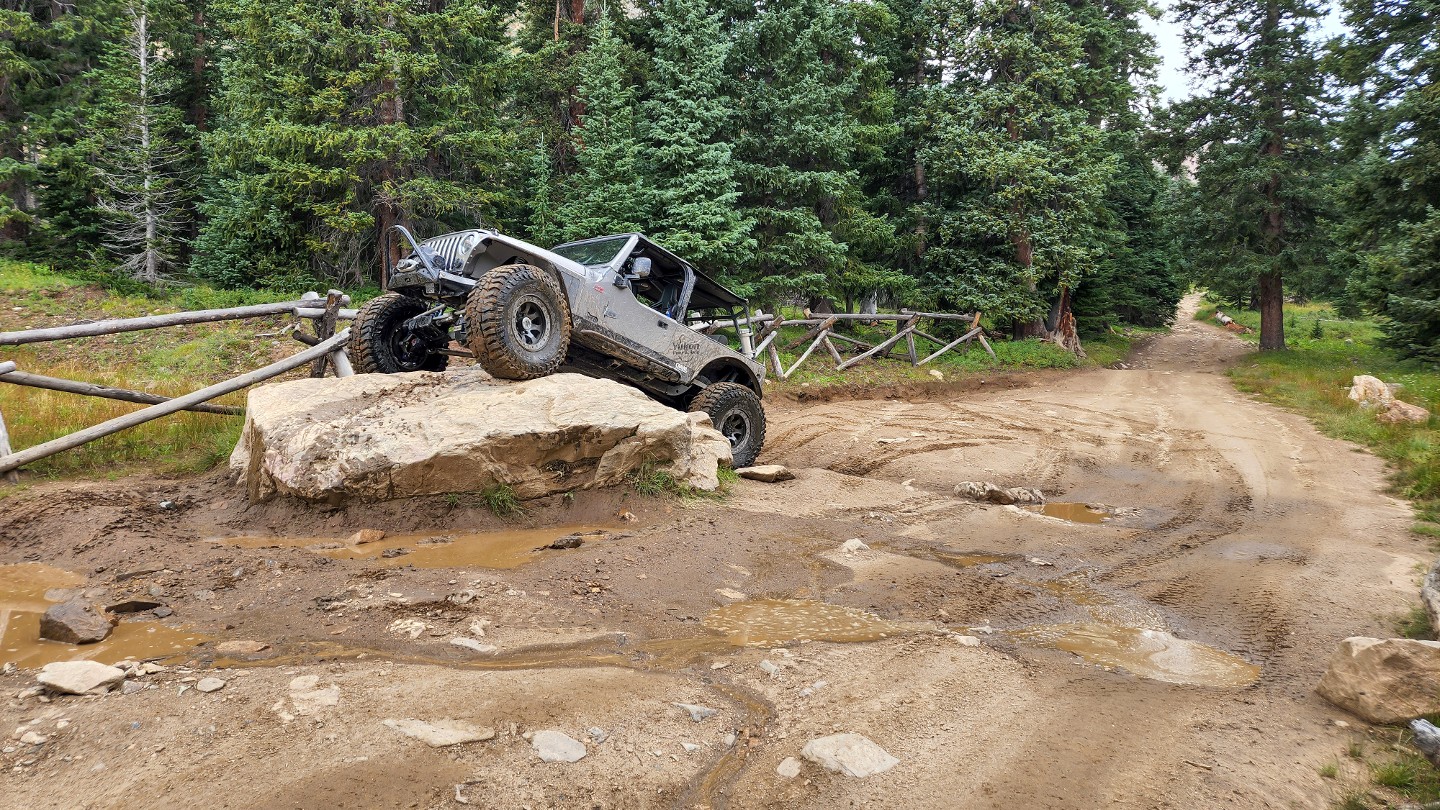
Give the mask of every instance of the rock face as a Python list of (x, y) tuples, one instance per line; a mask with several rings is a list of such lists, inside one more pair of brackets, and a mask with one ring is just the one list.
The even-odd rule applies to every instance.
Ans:
[(78, 600), (72, 600), (51, 606), (42, 616), (40, 623), (40, 636), (44, 639), (74, 644), (84, 644), (102, 641), (110, 634), (113, 625), (111, 620), (99, 606)]
[(1353, 376), (1348, 397), (1362, 408), (1375, 410), (1377, 421), (1388, 423), (1422, 423), (1427, 421), (1430, 415), (1427, 409), (1395, 399), (1394, 393), (1396, 387), (1368, 375)]
[(341, 498), (375, 499), (484, 490), (498, 484), (509, 485), (521, 499), (616, 484), (647, 461), (669, 471), (678, 481), (707, 491), (718, 486), (717, 467), (731, 460), (729, 443), (709, 425), (707, 416), (675, 411), (620, 383), (563, 373), (516, 383), (495, 381), (477, 368), (442, 373), (363, 374), (345, 378), (304, 379), (263, 386), (249, 393), (245, 427), (229, 463), (256, 502), (284, 494), (314, 501)]
[(801, 752), (803, 757), (829, 770), (853, 777), (862, 778), (887, 771), (900, 762), (874, 742), (859, 734), (845, 733), (814, 739), (806, 743)]
[(1370, 722), (1380, 724), (1401, 723), (1422, 715), (1440, 712), (1440, 642), (1403, 639), (1379, 639), (1352, 636), (1343, 641), (1316, 689), (1317, 693), (1332, 703)]
[(53, 690), (69, 694), (83, 695), (97, 689), (115, 684), (124, 680), (126, 674), (123, 670), (92, 661), (53, 662), (44, 666), (37, 676), (38, 683)]
[(1043, 494), (1039, 489), (1027, 488), (1003, 488), (989, 482), (963, 482), (955, 486), (955, 495), (973, 500), (1004, 505), (1017, 504), (1042, 504), (1046, 501)]

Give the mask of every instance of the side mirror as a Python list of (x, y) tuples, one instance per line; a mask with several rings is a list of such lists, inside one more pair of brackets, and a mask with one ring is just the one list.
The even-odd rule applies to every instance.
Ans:
[(651, 273), (652, 265), (652, 260), (646, 257), (638, 257), (633, 260), (629, 277), (633, 279), (641, 279), (648, 278)]

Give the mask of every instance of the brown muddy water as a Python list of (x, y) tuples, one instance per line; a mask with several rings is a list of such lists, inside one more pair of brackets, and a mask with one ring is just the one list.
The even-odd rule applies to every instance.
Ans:
[(49, 606), (63, 600), (85, 584), (85, 576), (43, 564), (26, 563), (0, 566), (0, 664), (13, 663), (19, 667), (36, 668), (55, 661), (92, 660), (112, 664), (125, 659), (153, 659), (178, 655), (207, 640), (206, 636), (155, 621), (121, 621), (105, 640), (94, 644), (76, 645), (39, 639), (40, 617)]
[(1048, 503), (1032, 509), (1040, 514), (1076, 523), (1099, 524), (1112, 517), (1109, 513), (1101, 510), (1092, 509), (1089, 505), (1082, 503), (1070, 503), (1059, 502)]
[(1179, 638), (1165, 631), (1099, 623), (1076, 623), (1033, 628), (1012, 632), (1012, 636), (1023, 642), (1051, 647), (1073, 653), (1090, 663), (1123, 669), (1139, 677), (1168, 683), (1220, 687), (1243, 687), (1258, 680), (1260, 669), (1236, 655), (1198, 642)]
[(727, 605), (712, 610), (702, 622), (705, 628), (724, 634), (729, 643), (738, 646), (772, 646), (794, 641), (861, 642), (883, 639), (893, 635), (938, 629), (932, 625), (890, 621), (858, 609), (811, 600), (777, 599), (757, 599)]
[(357, 545), (348, 543), (348, 538), (243, 536), (224, 538), (211, 538), (211, 542), (251, 549), (300, 548), (335, 559), (364, 560), (380, 567), (410, 565), (420, 568), (463, 568), (512, 569), (540, 559), (543, 554), (564, 553), (547, 547), (563, 538), (578, 537), (583, 546), (615, 537), (615, 533), (603, 527), (579, 525), (491, 532), (469, 533), (388, 534), (380, 540)]

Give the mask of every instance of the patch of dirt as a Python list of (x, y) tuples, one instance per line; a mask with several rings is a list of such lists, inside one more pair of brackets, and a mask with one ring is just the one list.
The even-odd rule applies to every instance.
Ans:
[[(1404, 504), (1385, 495), (1381, 462), (1318, 434), (1301, 418), (1239, 396), (1220, 372), (1248, 347), (1182, 312), (1174, 333), (1153, 339), (1121, 369), (1009, 376), (1010, 385), (929, 384), (857, 399), (840, 392), (769, 403), (770, 439), (761, 461), (789, 465), (797, 479), (776, 485), (741, 480), (726, 501), (649, 499), (618, 490), (529, 503), (527, 517), (507, 524), (475, 504), (445, 497), (328, 508), (284, 500), (251, 507), (226, 476), (40, 484), (0, 502), (0, 564), (39, 560), (80, 574), (101, 601), (150, 598), (175, 610), (164, 622), (210, 639), (135, 682), (155, 687), (99, 697), (16, 698), (34, 673), (0, 674), (0, 720), (47, 737), (40, 746), (8, 741), (0, 758), (0, 795), (13, 807), (128, 807), (140, 795), (153, 805), (443, 807), (469, 806), (819, 808), (853, 805), (1000, 808), (1329, 807), (1348, 787), (1318, 775), (1362, 729), (1311, 691), (1339, 638), (1388, 633), (1387, 617), (1414, 604), (1408, 566), (1426, 555)], [(595, 525), (613, 534), (573, 549), (545, 549), (517, 569), (432, 568), (323, 555), (299, 545), (247, 549), (213, 541), (229, 537), (324, 538), (340, 544), (363, 528), (395, 534), (460, 534)], [(1258, 678), (1198, 685), (1130, 674), (1124, 654), (1076, 655), (1065, 629), (1083, 628), (1087, 645), (1137, 640), (1258, 667)], [(893, 770), (858, 781), (808, 763), (790, 780), (775, 771), (809, 739), (838, 732), (863, 733), (901, 760)], [(1086, 524), (953, 497), (961, 480), (1042, 488), (1051, 500), (1103, 506), (1107, 520)], [(843, 608), (808, 612), (818, 631), (765, 616), (765, 646), (739, 646), (735, 603), (757, 600), (815, 600)], [(434, 749), (383, 726), (381, 720), (456, 720), (496, 729), (493, 740)], [(587, 743), (587, 757), (573, 764), (540, 762), (523, 735), (550, 728)], [(313, 675), (316, 689), (337, 688), (337, 703), (301, 713), (293, 682)], [(215, 645), (243, 638), (271, 645), (257, 655), (225, 657)], [(224, 689), (201, 695), (188, 678), (222, 677)], [(718, 710), (697, 723), (676, 702)], [(868, 639), (842, 644), (803, 636)]]

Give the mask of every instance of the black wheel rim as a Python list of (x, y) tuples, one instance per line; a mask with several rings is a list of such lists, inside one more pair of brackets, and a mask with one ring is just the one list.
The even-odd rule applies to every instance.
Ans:
[(716, 427), (729, 442), (733, 450), (745, 442), (750, 432), (749, 418), (741, 411), (736, 410), (723, 415)]
[(538, 351), (547, 343), (550, 331), (550, 319), (545, 307), (537, 299), (525, 298), (514, 308), (513, 329), (520, 344), (528, 351)]
[(430, 353), (429, 347), (424, 340), (412, 330), (407, 330), (402, 328), (394, 331), (391, 336), (390, 347), (397, 365), (406, 370), (416, 370), (422, 368)]

